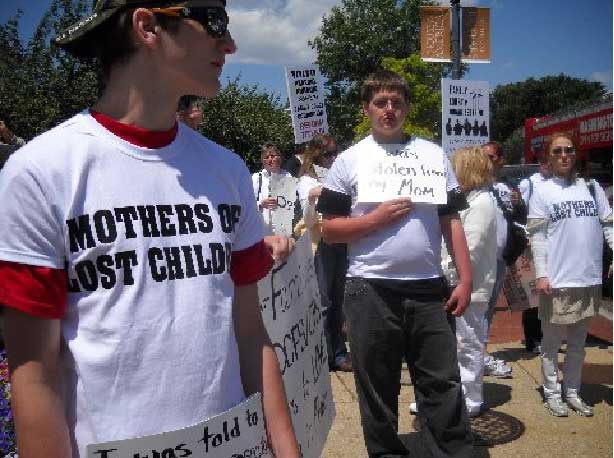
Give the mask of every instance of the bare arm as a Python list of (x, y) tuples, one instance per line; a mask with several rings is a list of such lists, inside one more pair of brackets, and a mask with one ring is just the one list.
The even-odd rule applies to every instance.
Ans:
[(15, 416), (15, 425), (20, 458), (33, 458), (43, 456), (53, 458), (67, 458), (72, 457), (68, 428), (64, 414), (65, 410), (62, 395), (62, 382), (60, 358), (60, 320), (43, 319), (24, 314), (5, 306), (4, 320), (5, 324), (4, 329), (7, 353), (11, 374), (12, 402)]
[(459, 279), (459, 283), (452, 293), (449, 299), (446, 303), (446, 308), (453, 316), (461, 316), (469, 304), (472, 290), (472, 275), (469, 251), (468, 249), (464, 231), (458, 213), (453, 213), (446, 215), (440, 216), (440, 224), (442, 233), (450, 254), (455, 264)]
[(329, 243), (349, 243), (359, 239), (380, 228), (393, 223), (405, 216), (411, 211), (412, 203), (409, 198), (399, 198), (382, 203), (371, 212), (361, 216), (355, 217), (333, 216), (325, 216), (322, 223), (322, 232), (324, 240)]
[(298, 458), (300, 454), (287, 405), (287, 401), (277, 358), (263, 323), (259, 305), (257, 288), (256, 284), (236, 287), (233, 313), (234, 323), (240, 358), (241, 377), (245, 393), (249, 395), (258, 392), (262, 393), (263, 406), (267, 429), (275, 456), (282, 458)]

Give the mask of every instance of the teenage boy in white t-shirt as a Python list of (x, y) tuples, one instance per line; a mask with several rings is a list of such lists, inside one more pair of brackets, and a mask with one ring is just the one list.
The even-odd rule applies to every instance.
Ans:
[(10, 159), (0, 175), (0, 301), (5, 307), (5, 337), (10, 365), (18, 444), (20, 456), (84, 457), (87, 444), (132, 438), (184, 428), (234, 406), (251, 393), (261, 392), (268, 431), (276, 456), (299, 457), (277, 360), (261, 319), (255, 282), (266, 274), (273, 263), (265, 246), (248, 170), (240, 158), (175, 120), (180, 95), (214, 96), (219, 90), (219, 77), (226, 55), (235, 51), (224, 3), (219, 0), (172, 1), (100, 0), (91, 15), (56, 38), (56, 44), (79, 57), (99, 57), (106, 86), (96, 105), (30, 142)]
[[(472, 457), (472, 436), (462, 393), (456, 354), (456, 339), (448, 320), (451, 315), (460, 316), (468, 305), (472, 287), (470, 262), (465, 237), (457, 211), (466, 207), (466, 201), (459, 189), (451, 167), (441, 148), (432, 143), (405, 135), (402, 126), (408, 110), (409, 90), (405, 81), (394, 72), (380, 71), (370, 76), (362, 87), (363, 111), (371, 120), (372, 134), (340, 155), (329, 172), (316, 209), (324, 215), (322, 227), (324, 239), (331, 243), (348, 243), (349, 265), (344, 304), (349, 330), (350, 346), (366, 447), (370, 457), (405, 457), (411, 454), (398, 437), (398, 399), (402, 359), (406, 358), (414, 383), (426, 441), (434, 456)], [(442, 206), (414, 203), (408, 198), (400, 198), (378, 204), (357, 203), (358, 165), (362, 156), (386, 154), (412, 149), (427, 150), (445, 162), (447, 173), (448, 204)], [(442, 277), (440, 254), (442, 233), (450, 247), (461, 277), (458, 286), (449, 296)]]

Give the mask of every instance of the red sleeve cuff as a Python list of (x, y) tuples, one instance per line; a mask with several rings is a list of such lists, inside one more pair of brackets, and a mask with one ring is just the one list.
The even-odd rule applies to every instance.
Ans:
[(67, 295), (66, 275), (64, 270), (44, 267), (27, 265), (13, 262), (0, 261), (0, 303), (6, 306), (37, 317), (53, 319), (61, 319), (64, 315), (66, 309)]
[(254, 283), (265, 277), (273, 266), (274, 262), (270, 252), (262, 239), (261, 241), (244, 250), (232, 252), (230, 275), (236, 286), (240, 286)]

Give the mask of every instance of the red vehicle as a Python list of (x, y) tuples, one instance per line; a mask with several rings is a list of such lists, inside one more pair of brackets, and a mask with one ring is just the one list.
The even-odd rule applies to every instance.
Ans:
[(612, 93), (602, 99), (589, 102), (580, 108), (576, 108), (539, 118), (529, 118), (525, 120), (525, 140), (524, 155), (525, 163), (536, 163), (536, 154), (543, 146), (544, 139), (550, 134), (561, 131), (570, 133), (574, 137), (578, 150), (578, 160), (582, 168), (581, 173), (585, 176), (597, 179), (606, 189), (612, 187), (613, 125)]

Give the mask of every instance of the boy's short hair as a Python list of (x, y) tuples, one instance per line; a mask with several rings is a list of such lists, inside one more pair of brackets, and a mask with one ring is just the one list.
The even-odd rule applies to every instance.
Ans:
[(487, 147), (489, 146), (493, 148), (495, 152), (499, 157), (503, 156), (504, 152), (504, 151), (503, 147), (501, 143), (496, 141), (489, 141), (481, 146), (482, 150)]
[(365, 103), (369, 103), (376, 93), (383, 91), (393, 91), (402, 94), (406, 102), (409, 102), (409, 87), (407, 83), (400, 75), (395, 72), (387, 70), (379, 70), (368, 76), (361, 86), (361, 100)]

